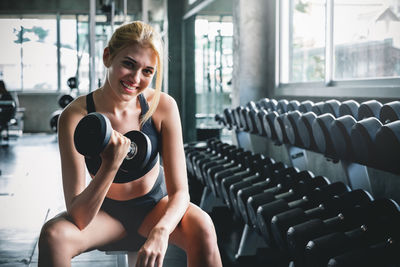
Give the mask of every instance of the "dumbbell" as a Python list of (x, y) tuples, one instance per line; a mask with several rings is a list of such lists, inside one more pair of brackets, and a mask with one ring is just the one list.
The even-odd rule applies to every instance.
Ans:
[[(284, 199), (287, 201), (295, 200), (299, 195), (303, 195), (316, 188), (329, 184), (329, 182), (326, 178), (321, 176), (313, 177), (312, 173), (308, 171), (303, 171), (293, 174), (291, 178), (285, 177), (278, 177), (273, 179), (277, 180), (280, 178), (281, 181), (274, 181), (269, 183), (259, 183), (240, 189), (237, 194), (235, 199), (237, 203), (238, 208), (245, 223), (254, 228), (256, 228), (256, 214), (257, 208), (263, 204), (279, 199)], [(276, 185), (271, 187), (272, 184)]]
[(241, 148), (235, 148), (237, 149), (227, 150), (224, 159), (227, 161), (222, 162), (219, 164), (214, 163), (210, 163), (207, 167), (206, 169), (204, 166), (202, 171), (201, 169), (203, 179), (204, 179), (206, 186), (210, 188), (213, 192), (215, 190), (213, 182), (213, 178), (215, 174), (216, 173), (223, 170), (234, 167), (236, 167), (239, 163), (240, 158), (245, 156), (247, 155), (251, 155), (251, 151), (245, 151)]
[[(251, 190), (261, 190), (258, 192), (263, 192), (261, 191), (265, 189), (274, 184), (276, 184), (272, 182), (275, 181), (276, 177), (280, 175), (284, 172), (284, 170), (288, 168), (286, 165), (281, 162), (277, 162), (270, 165), (265, 165), (260, 173), (259, 177), (249, 180), (244, 180), (241, 182), (237, 183), (237, 186), (235, 183), (235, 188), (232, 189), (233, 190), (237, 188), (237, 189), (243, 186), (249, 185), (250, 187), (245, 189), (249, 191), (254, 192)], [(242, 208), (237, 205), (236, 205), (235, 201), (236, 199), (236, 195), (233, 201), (234, 209), (237, 208), (241, 212), (243, 211)], [(247, 219), (246, 217), (245, 221), (247, 224)], [(231, 193), (231, 189), (229, 193), (230, 195)]]
[[(257, 214), (259, 207), (277, 200), (281, 200), (288, 202), (301, 198), (317, 188), (325, 186), (329, 184), (329, 180), (321, 176), (315, 177), (312, 179), (313, 174), (307, 171), (303, 171), (298, 174), (292, 175), (300, 178), (296, 181), (295, 177), (293, 184), (290, 184), (290, 188), (285, 188), (287, 192), (280, 194), (273, 194), (274, 186), (279, 186), (279, 182), (288, 177), (282, 177), (282, 176), (266, 181), (266, 182), (257, 184), (252, 187), (243, 189), (238, 196), (238, 204), (245, 209), (241, 208), (242, 216), (246, 222), (258, 231)], [(245, 212), (247, 212), (248, 221), (246, 221), (246, 216)]]
[(370, 117), (360, 120), (352, 126), (351, 131), (351, 141), (353, 150), (355, 157), (354, 161), (364, 165), (373, 166), (373, 167), (378, 166), (377, 151), (375, 141), (378, 130), (382, 127), (382, 123), (378, 119), (374, 117)]
[[(215, 154), (210, 154), (210, 152), (199, 155), (192, 159), (193, 163), (195, 167), (196, 175), (201, 182), (205, 185), (208, 185), (206, 174), (207, 170), (214, 166), (220, 166), (224, 165), (226, 167), (230, 167), (236, 165), (233, 157), (238, 153), (243, 152), (243, 149), (233, 146), (225, 144), (217, 144), (212, 152)], [(213, 161), (210, 161), (210, 157), (214, 159)], [(226, 166), (227, 163), (230, 166)]]
[(61, 108), (60, 110), (57, 110), (53, 112), (50, 116), (50, 127), (53, 132), (56, 133), (58, 132), (58, 121), (59, 117), (62, 112)]
[(288, 100), (284, 99), (281, 99), (277, 101), (276, 112), (277, 110), (278, 114), (282, 114), (287, 112), (288, 110), (288, 104), (289, 104)]
[(212, 166), (226, 163), (230, 161), (229, 155), (234, 152), (239, 150), (238, 148), (232, 145), (222, 143), (216, 145), (213, 149), (203, 153), (203, 154), (196, 156), (192, 159), (193, 165), (195, 169), (197, 178), (204, 184), (206, 183), (204, 170)]
[(281, 250), (287, 251), (287, 232), (290, 227), (314, 219), (326, 219), (330, 217), (333, 217), (342, 212), (352, 209), (356, 206), (364, 205), (371, 202), (373, 199), (369, 193), (361, 189), (357, 189), (334, 197), (323, 202), (318, 206), (314, 208), (306, 210), (299, 208), (291, 209), (273, 216), (271, 223), (272, 234), (276, 243)]
[(398, 256), (398, 251), (400, 251), (400, 244), (398, 240), (389, 239), (379, 243), (369, 246), (362, 248), (355, 249), (335, 257), (331, 258), (328, 262), (327, 267), (347, 267), (360, 266), (371, 267), (380, 266), (384, 267), (399, 266), (400, 264), (400, 260)]
[(301, 102), (299, 107), (298, 109), (300, 113), (303, 113), (310, 112), (313, 106), (314, 106), (314, 102), (313, 102), (309, 100), (306, 100)]
[(207, 149), (207, 143), (205, 142), (198, 142), (200, 143), (192, 144), (185, 144), (184, 147), (186, 162), (187, 170), (190, 175), (194, 177), (196, 176), (195, 173), (191, 160), (191, 157), (199, 154)]
[[(237, 175), (236, 177), (244, 177), (253, 175), (262, 168), (262, 167), (271, 163), (271, 160), (262, 156), (261, 154), (252, 154), (246, 157), (237, 166), (220, 171), (215, 174), (213, 180), (215, 189), (218, 197), (219, 195), (223, 200), (222, 189), (222, 183), (221, 185), (223, 179)], [(257, 162), (253, 165), (254, 160)]]
[[(113, 130), (109, 119), (101, 113), (94, 112), (87, 115), (80, 120), (74, 132), (74, 143), (78, 152), (86, 157), (86, 158), (97, 159), (98, 165), (96, 169), (90, 170), (92, 174), (95, 174), (96, 170), (101, 164), (101, 159), (99, 155), (105, 148), (108, 144)], [(130, 131), (124, 135), (131, 140), (130, 148), (124, 160), (119, 168), (119, 172), (128, 173), (132, 170), (140, 170), (144, 168), (150, 160), (151, 148), (151, 143), (149, 137), (140, 131)], [(123, 183), (127, 181), (118, 175), (116, 175), (115, 183)]]
[(316, 151), (317, 150), (317, 146), (313, 135), (313, 129), (312, 127), (313, 123), (317, 117), (316, 113), (312, 111), (304, 113), (297, 119), (297, 124), (298, 132), (300, 137), (301, 143), (304, 148)]
[(274, 99), (262, 98), (264, 99), (260, 99), (258, 102), (259, 105), (268, 112), (271, 112), (276, 110), (278, 105), (278, 101)]
[(74, 99), (71, 95), (67, 94), (63, 94), (63, 95), (59, 97), (58, 102), (59, 106), (64, 109), (67, 105), (73, 101)]
[(337, 232), (319, 237), (308, 242), (306, 246), (305, 257), (307, 266), (326, 266), (330, 258), (344, 253), (350, 250), (367, 246), (379, 243), (391, 238), (395, 240), (400, 237), (398, 226), (400, 222), (400, 214), (398, 204), (390, 206), (388, 210), (376, 210), (372, 212), (376, 215), (375, 216), (361, 225), (361, 226), (346, 232)]
[(221, 192), (222, 200), (227, 204), (229, 208), (232, 208), (232, 204), (229, 193), (230, 186), (241, 181), (247, 181), (247, 182), (264, 180), (267, 178), (267, 174), (270, 168), (275, 162), (272, 158), (256, 158), (249, 162), (249, 167), (245, 171), (239, 172), (227, 177), (223, 178), (218, 186)]
[(400, 120), (400, 101), (393, 101), (383, 105), (381, 109), (380, 108), (379, 118), (382, 123), (385, 124), (396, 121)]
[(339, 108), (339, 116), (337, 117), (341, 117), (347, 115), (351, 116), (356, 120), (358, 120), (358, 110), (360, 105), (357, 101), (353, 100), (347, 100), (342, 102)]
[(299, 110), (301, 103), (297, 100), (293, 100), (289, 101), (289, 102), (287, 106), (287, 110), (288, 112), (290, 111), (294, 111)]
[[(376, 116), (377, 114), (381, 114), (382, 106), (378, 101), (367, 101), (359, 105), (354, 100), (344, 101), (340, 110), (340, 115), (344, 115), (334, 120), (331, 124), (330, 128), (332, 141), (336, 155), (340, 158), (354, 161), (356, 157), (361, 160), (358, 161), (365, 164), (369, 162), (375, 161), (373, 158), (376, 154), (373, 143), (375, 138), (376, 132), (382, 125)], [(357, 115), (354, 114), (358, 105)], [(351, 116), (345, 114), (351, 112)], [(351, 141), (355, 139), (355, 144)], [(363, 154), (367, 149), (367, 154)], [(358, 112), (360, 112), (360, 116), (358, 116)], [(359, 123), (356, 119), (360, 119)]]
[(285, 126), (285, 132), (289, 143), (298, 147), (303, 147), (303, 144), (301, 140), (300, 133), (298, 127), (298, 121), (302, 114), (297, 110), (289, 112), (288, 112), (286, 116), (283, 119), (283, 123)]
[(361, 103), (358, 109), (357, 119), (360, 120), (364, 119), (365, 118), (374, 117), (378, 119), (379, 119), (380, 111), (383, 105), (379, 101), (375, 100), (370, 100)]
[(288, 202), (283, 199), (279, 199), (262, 205), (257, 208), (257, 225), (265, 241), (272, 246), (276, 246), (272, 237), (271, 228), (271, 218), (275, 215), (293, 208), (297, 208), (308, 209), (318, 206), (322, 202), (336, 195), (342, 194), (351, 190), (343, 182), (336, 182), (313, 190), (302, 197), (293, 201)]
[(378, 168), (398, 174), (400, 174), (399, 154), (400, 152), (400, 120), (398, 120), (384, 125), (377, 131), (375, 139), (375, 145), (377, 153)]
[(205, 170), (208, 170), (210, 167), (227, 163), (231, 160), (229, 156), (230, 155), (238, 151), (243, 151), (243, 150), (233, 145), (225, 144), (217, 146), (216, 147), (212, 152), (212, 154), (206, 155), (208, 154), (204, 154), (204, 156), (203, 160), (197, 161), (195, 163), (199, 169), (202, 175), (202, 176), (204, 180), (205, 174)]
[(214, 166), (207, 170), (206, 183), (209, 187), (214, 195), (214, 196), (219, 197), (219, 192), (216, 187), (216, 180), (221, 179), (226, 176), (236, 172), (242, 171), (246, 169), (251, 156), (252, 156), (252, 152), (248, 151), (239, 151), (231, 154), (232, 160), (228, 163), (217, 166)]
[(207, 140), (207, 144), (206, 148), (201, 150), (202, 151), (197, 150), (187, 154), (186, 158), (188, 163), (191, 167), (193, 170), (194, 174), (197, 178), (198, 180), (202, 180), (201, 174), (196, 163), (196, 161), (200, 158), (208, 158), (205, 156), (211, 154), (214, 150), (218, 150), (221, 146), (225, 146), (225, 144), (218, 140), (212, 140)]
[[(268, 165), (264, 173), (261, 169), (256, 177), (250, 177), (247, 179), (233, 179), (222, 181), (222, 187), (223, 195), (225, 200), (234, 211), (237, 216), (240, 216), (240, 213), (236, 198), (237, 192), (243, 187), (247, 185), (251, 186), (253, 183), (273, 185), (278, 181), (285, 179), (282, 177), (293, 175), (299, 171), (295, 168), (291, 167), (287, 168), (281, 168), (285, 165), (281, 164), (273, 164), (273, 162)], [(271, 175), (273, 171), (275, 174)], [(268, 187), (266, 185), (265, 189)]]
[(292, 167), (287, 167), (284, 165), (274, 170), (274, 173), (265, 180), (245, 188), (240, 189), (237, 194), (237, 198), (238, 206), (242, 214), (244, 221), (258, 231), (257, 226), (256, 214), (257, 208), (263, 204), (276, 200), (274, 192), (276, 192), (282, 187), (282, 184), (289, 184), (288, 181), (292, 180), (297, 181), (295, 177), (299, 177), (298, 181), (299, 180), (308, 176), (311, 177), (314, 175), (310, 172), (303, 171), (299, 174), (297, 169)]
[(227, 128), (230, 130), (234, 127), (234, 120), (232, 112), (233, 111), (229, 108), (225, 108), (223, 111), (223, 115), (222, 115), (224, 119), (224, 120), (226, 123)]
[(350, 229), (353, 229), (366, 222), (373, 220), (378, 216), (382, 216), (385, 214), (394, 214), (396, 211), (395, 203), (387, 199), (381, 198), (359, 206), (356, 205), (349, 209), (343, 210), (333, 217), (323, 220), (315, 218), (299, 224), (289, 227), (287, 234), (287, 243), (290, 254), (296, 266), (305, 266), (305, 256), (304, 251), (308, 241), (322, 236), (340, 231), (346, 231)]

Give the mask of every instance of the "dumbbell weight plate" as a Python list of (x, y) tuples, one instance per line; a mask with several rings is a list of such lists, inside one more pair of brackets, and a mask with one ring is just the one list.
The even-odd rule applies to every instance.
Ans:
[(319, 152), (324, 153), (322, 154), (332, 155), (334, 154), (330, 131), (330, 126), (331, 124), (334, 120), (335, 119), (333, 115), (329, 113), (327, 113), (319, 116), (315, 119), (312, 125), (312, 129), (314, 138)]
[(280, 143), (287, 143), (289, 142), (286, 134), (284, 122), (284, 118), (288, 114), (284, 113), (276, 117), (274, 121), (274, 126), (277, 137)]
[(372, 117), (379, 118), (380, 111), (382, 107), (382, 104), (376, 100), (370, 100), (362, 103), (361, 104), (358, 110), (358, 120), (361, 120), (365, 118)]
[(59, 98), (58, 103), (61, 108), (65, 108), (68, 104), (72, 102), (74, 99), (71, 95), (65, 94), (63, 95)]
[(351, 132), (351, 136), (353, 151), (356, 157), (356, 160), (362, 164), (373, 166), (376, 164), (376, 151), (375, 140), (377, 131), (381, 128), (382, 124), (377, 118), (373, 117), (369, 117), (358, 122), (353, 126)]
[(287, 106), (287, 111), (293, 111), (298, 110), (300, 105), (299, 101), (295, 100), (291, 100), (291, 102), (290, 100)]
[(300, 147), (302, 145), (297, 125), (297, 122), (301, 115), (300, 111), (295, 110), (297, 111), (288, 112), (286, 117), (285, 115), (284, 119), (284, 123), (286, 131), (286, 134), (290, 144), (295, 145)]
[(146, 166), (149, 161), (151, 153), (151, 142), (148, 136), (143, 133), (139, 131), (131, 131), (123, 135), (131, 140), (132, 153), (129, 153), (126, 158), (122, 163), (119, 169), (124, 172), (128, 172), (132, 170), (142, 169)]
[(304, 100), (306, 101), (301, 102), (298, 110), (302, 113), (310, 112), (312, 108), (312, 107), (314, 104), (313, 102), (309, 100)]
[(400, 119), (400, 101), (393, 101), (382, 106), (379, 117), (380, 117), (380, 121), (385, 124), (396, 121)]
[(318, 116), (322, 114), (323, 114), (323, 110), (324, 108), (325, 102), (320, 102), (316, 103), (313, 107), (312, 105), (311, 111), (315, 113)]
[(329, 113), (333, 115), (334, 117), (338, 117), (339, 115), (339, 111), (340, 103), (339, 101), (335, 99), (331, 99), (331, 100), (326, 101), (324, 106), (323, 107), (323, 113)]
[(273, 140), (276, 140), (277, 138), (276, 131), (275, 133), (274, 121), (277, 116), (279, 116), (279, 114), (275, 111), (273, 111), (263, 116), (263, 121), (264, 129), (266, 133), (267, 137)]
[(349, 115), (353, 117), (357, 120), (358, 118), (358, 111), (360, 104), (354, 100), (349, 100), (342, 102), (342, 103), (339, 108), (339, 114), (340, 118), (342, 116)]
[(50, 120), (50, 128), (51, 128), (53, 132), (57, 133), (58, 129), (58, 120), (60, 115), (62, 111), (63, 110), (58, 110), (54, 111), (51, 115)]
[(308, 112), (301, 115), (297, 122), (298, 124), (298, 130), (300, 137), (302, 143), (304, 147), (313, 150), (317, 149), (316, 148), (315, 140), (314, 140), (312, 128), (312, 124), (317, 116), (314, 112)]
[(400, 172), (399, 156), (400, 152), (400, 121), (395, 121), (382, 126), (377, 132), (376, 137), (376, 142), (375, 140), (378, 155), (379, 163), (380, 167), (387, 171), (391, 171), (399, 174)]
[(108, 118), (101, 114), (96, 112), (93, 112), (82, 118), (75, 129), (74, 138), (75, 147), (79, 153), (88, 157), (93, 157), (97, 156), (102, 152), (109, 142), (110, 138), (111, 138), (112, 128), (111, 124)]
[(345, 115), (334, 120), (330, 127), (332, 142), (337, 156), (342, 159), (352, 159), (353, 152), (351, 142), (351, 128), (356, 122), (355, 118), (349, 115)]

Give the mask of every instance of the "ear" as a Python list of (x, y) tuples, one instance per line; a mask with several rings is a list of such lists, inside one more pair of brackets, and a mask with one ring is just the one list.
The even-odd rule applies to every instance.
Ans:
[(108, 47), (106, 47), (103, 52), (103, 62), (105, 66), (106, 68), (107, 66), (107, 68), (111, 66), (111, 57), (110, 52)]

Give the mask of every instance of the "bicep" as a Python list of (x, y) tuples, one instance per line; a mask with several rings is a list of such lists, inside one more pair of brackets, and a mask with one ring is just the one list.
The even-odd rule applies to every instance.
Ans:
[(185, 158), (183, 147), (182, 128), (178, 108), (175, 101), (169, 101), (168, 106), (167, 105), (168, 111), (164, 113), (166, 115), (162, 122), (161, 132), (162, 138), (162, 153), (164, 172), (165, 173), (167, 189), (169, 194), (172, 194), (181, 190), (188, 191)]
[(77, 117), (70, 114), (63, 113), (60, 117), (58, 129), (59, 129), (58, 134), (59, 147), (61, 163), (62, 175), (63, 187), (65, 200), (67, 208), (68, 209), (73, 199), (84, 190), (85, 186), (85, 166), (83, 156), (78, 153), (74, 147), (73, 138), (74, 127), (77, 123)]

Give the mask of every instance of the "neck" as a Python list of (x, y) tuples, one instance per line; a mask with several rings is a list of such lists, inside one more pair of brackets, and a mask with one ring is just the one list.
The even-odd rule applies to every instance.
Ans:
[(140, 109), (140, 105), (138, 100), (138, 96), (131, 97), (127, 100), (122, 98), (118, 95), (114, 93), (113, 89), (103, 86), (97, 90), (97, 100), (101, 103), (99, 103), (102, 108), (107, 112), (114, 114), (115, 116), (122, 115), (134, 111), (138, 108)]

